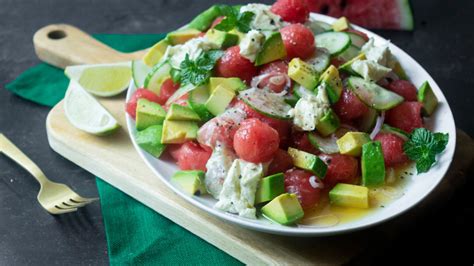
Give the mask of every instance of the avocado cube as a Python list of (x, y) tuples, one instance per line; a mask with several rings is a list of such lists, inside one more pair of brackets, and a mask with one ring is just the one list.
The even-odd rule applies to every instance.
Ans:
[(255, 65), (258, 66), (271, 62), (281, 59), (283, 59), (287, 57), (286, 50), (280, 32), (272, 32), (265, 40), (260, 51), (257, 55), (255, 61)]
[(177, 171), (171, 178), (171, 182), (176, 184), (187, 193), (190, 195), (199, 195), (207, 193), (205, 186), (204, 180), (205, 174), (203, 171), (197, 170), (184, 170), (182, 171)]
[(350, 24), (346, 17), (340, 17), (339, 19), (335, 21), (332, 25), (332, 29), (337, 32), (340, 31), (344, 31), (350, 28)]
[(367, 133), (361, 132), (347, 132), (344, 136), (337, 140), (336, 142), (339, 148), (340, 153), (345, 155), (356, 156), (360, 156), (362, 151), (362, 146), (366, 143), (371, 141), (370, 137)]
[(200, 118), (202, 122), (206, 122), (214, 117), (207, 109), (205, 105), (205, 103), (208, 99), (210, 95), (209, 94), (209, 89), (207, 85), (203, 86), (201, 86), (193, 90), (189, 93), (189, 97), (187, 101), (189, 106), (197, 113)]
[(405, 71), (401, 65), (399, 61), (396, 61), (393, 66), (392, 70), (399, 78), (404, 80), (408, 80), (408, 77)]
[(235, 77), (226, 78), (220, 77), (211, 77), (209, 82), (210, 92), (214, 92), (216, 88), (220, 85), (228, 89), (236, 91), (241, 91), (246, 89), (247, 87), (245, 83), (239, 78)]
[(422, 114), (425, 116), (431, 116), (435, 110), (438, 104), (438, 100), (431, 87), (427, 81), (425, 81), (421, 86), (418, 91), (418, 101), (422, 103), (423, 105), (422, 110)]
[(285, 193), (278, 196), (264, 206), (263, 206), (261, 210), (264, 216), (280, 224), (286, 225), (295, 223), (299, 220), (304, 216), (304, 212), (300, 204), (296, 195), (294, 194)]
[(182, 44), (186, 42), (191, 39), (198, 37), (201, 33), (199, 30), (188, 28), (189, 29), (180, 30), (172, 32), (171, 32), (167, 35), (166, 39), (170, 45), (173, 45)]
[(199, 128), (196, 122), (190, 121), (176, 121), (164, 119), (162, 134), (161, 139), (161, 143), (166, 144), (178, 144), (183, 143), (189, 140), (196, 139), (198, 130)]
[(259, 182), (258, 188), (255, 197), (255, 205), (260, 203), (269, 201), (276, 197), (285, 192), (284, 183), (284, 177), (283, 173), (279, 173), (262, 178)]
[(163, 39), (150, 48), (143, 58), (143, 62), (147, 65), (151, 67), (157, 64), (163, 56), (165, 53), (169, 45), (168, 41), (165, 39)]
[(327, 166), (324, 161), (317, 156), (313, 154), (290, 147), (288, 149), (288, 154), (292, 157), (294, 166), (299, 167), (299, 168), (313, 172), (315, 175), (321, 179), (324, 179), (327, 171)]
[(384, 185), (385, 179), (385, 169), (384, 158), (380, 141), (374, 141), (366, 143), (362, 147), (361, 167), (362, 175), (362, 185), (368, 187), (376, 187)]
[(201, 121), (204, 123), (210, 120), (214, 117), (208, 110), (205, 105), (200, 103), (192, 102), (189, 100), (188, 99), (188, 103), (192, 110), (199, 116)]
[(162, 124), (166, 116), (166, 112), (161, 105), (157, 104), (159, 103), (152, 102), (142, 98), (137, 101), (136, 118), (136, 128), (138, 131), (143, 130), (149, 127), (149, 126)]
[(154, 156), (154, 157), (159, 158), (162, 153), (165, 149), (166, 145), (162, 144), (161, 141), (162, 131), (163, 125), (154, 125), (149, 127), (144, 130), (137, 132), (135, 139), (137, 145), (147, 152)]
[(324, 115), (318, 122), (316, 125), (316, 128), (320, 134), (324, 137), (328, 136), (335, 132), (339, 127), (340, 123), (339, 119), (335, 113), (332, 109), (329, 109)]
[(339, 66), (339, 70), (346, 73), (350, 75), (360, 76), (359, 74), (352, 69), (352, 65), (355, 61), (362, 60), (366, 60), (366, 57), (364, 53), (362, 53), (358, 55), (345, 63), (343, 65)]
[(367, 187), (348, 184), (338, 183), (329, 193), (329, 197), (331, 204), (343, 207), (361, 208), (365, 208), (365, 209), (369, 207), (369, 191)]
[(222, 85), (219, 85), (211, 94), (209, 98), (205, 104), (206, 108), (214, 115), (216, 116), (224, 112), (227, 107), (235, 96), (235, 91), (227, 88)]
[(295, 58), (290, 61), (288, 69), (288, 76), (296, 82), (302, 86), (308, 89), (313, 90), (317, 86), (319, 77), (318, 73), (315, 72), (311, 65), (305, 62), (299, 58)]
[(229, 33), (234, 34), (238, 36), (238, 42), (239, 44), (241, 40), (245, 37), (245, 33), (239, 31), (237, 28), (233, 28), (233, 29), (229, 31)]
[(194, 121), (199, 122), (200, 118), (198, 114), (192, 109), (188, 107), (173, 103), (170, 107), (167, 114), (166, 113), (166, 118), (167, 120), (180, 121)]
[(205, 35), (208, 39), (210, 41), (214, 43), (219, 46), (219, 47), (224, 49), (234, 45), (238, 43), (239, 37), (235, 34), (230, 33), (214, 29), (210, 29)]
[(321, 76), (320, 78), (320, 82), (325, 84), (328, 97), (331, 104), (335, 104), (339, 99), (342, 93), (342, 82), (340, 77), (337, 68), (332, 65), (331, 64)]
[(214, 5), (209, 8), (198, 15), (188, 24), (188, 28), (193, 29), (199, 30), (200, 31), (204, 31), (208, 29), (211, 26), (215, 19), (221, 15), (221, 13), (220, 9), (218, 5)]

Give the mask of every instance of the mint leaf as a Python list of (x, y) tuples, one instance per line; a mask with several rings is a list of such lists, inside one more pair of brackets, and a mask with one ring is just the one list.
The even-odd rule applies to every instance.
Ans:
[(202, 85), (208, 82), (209, 78), (211, 77), (212, 71), (218, 59), (223, 55), (223, 51), (217, 50), (213, 50), (201, 53), (194, 61), (189, 58), (189, 54), (186, 54), (185, 59), (180, 65), (181, 70), (180, 73), (180, 79), (182, 84), (185, 85), (190, 83), (196, 86)]
[(242, 32), (246, 33), (251, 30), (249, 26), (255, 15), (254, 13), (250, 12), (246, 12), (240, 13), (240, 11), (235, 8), (231, 6), (225, 5), (220, 5), (220, 14), (225, 17), (219, 24), (214, 27), (215, 29), (223, 31), (229, 31), (235, 28)]
[(219, 7), (220, 11), (220, 15), (223, 16), (236, 18), (238, 16), (240, 9), (240, 8), (237, 9), (232, 6), (228, 5), (220, 5)]
[(236, 20), (232, 19), (228, 17), (226, 17), (218, 24), (214, 27), (216, 29), (221, 31), (225, 31), (227, 32), (233, 29), (236, 23)]
[(227, 5), (222, 5), (219, 7), (220, 11), (220, 15), (225, 17), (221, 22), (214, 27), (215, 29), (223, 31), (229, 31), (233, 29), (237, 23), (238, 11), (232, 7)]
[(441, 153), (446, 148), (449, 138), (449, 134), (447, 133), (434, 133), (434, 138), (437, 144), (436, 145), (433, 150), (437, 153)]
[(250, 25), (255, 15), (254, 13), (250, 12), (246, 11), (248, 12), (240, 13), (237, 20), (237, 24), (236, 26), (238, 30), (244, 33), (246, 33), (251, 30)]
[(424, 128), (416, 128), (409, 136), (409, 140), (403, 144), (403, 150), (407, 156), (416, 163), (417, 172), (420, 173), (427, 172), (432, 166), (436, 161), (436, 155), (442, 152), (445, 148), (448, 142), (449, 136), (448, 134), (438, 133), (434, 133)]
[(416, 165), (417, 173), (421, 173), (428, 172), (432, 165), (436, 162), (435, 155), (436, 154), (431, 153), (427, 153), (426, 156), (424, 156), (420, 158), (416, 161)]

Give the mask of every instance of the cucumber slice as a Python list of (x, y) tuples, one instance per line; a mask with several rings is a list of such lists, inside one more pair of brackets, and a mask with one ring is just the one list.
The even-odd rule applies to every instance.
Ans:
[(295, 84), (293, 88), (293, 92), (298, 98), (302, 98), (307, 95), (311, 95), (316, 96), (317, 94), (315, 92), (308, 89), (298, 84)]
[(353, 32), (349, 32), (347, 33), (351, 39), (352, 45), (353, 45), (360, 49), (367, 41), (361, 36), (358, 34)]
[(315, 36), (316, 46), (320, 48), (326, 48), (332, 56), (338, 55), (342, 53), (351, 46), (351, 40), (348, 34), (343, 32), (325, 32)]
[(363, 132), (370, 133), (373, 129), (375, 127), (378, 115), (378, 113), (375, 109), (369, 108), (369, 111), (367, 112), (360, 118), (359, 123), (359, 130), (361, 130)]
[(347, 62), (359, 55), (361, 51), (360, 50), (357, 46), (352, 45), (347, 49), (344, 52), (338, 56), (340, 58), (346, 62)]
[(407, 141), (409, 140), (409, 136), (407, 133), (400, 129), (393, 127), (390, 126), (386, 124), (383, 124), (380, 132), (393, 134), (398, 136), (404, 140)]
[(239, 97), (254, 110), (266, 116), (278, 119), (282, 119), (286, 120), (291, 119), (289, 112), (292, 108), (289, 104), (286, 103), (283, 97), (279, 94), (274, 93), (269, 91), (265, 89), (252, 88), (247, 90), (240, 92)]
[(205, 104), (208, 99), (210, 95), (209, 92), (209, 88), (206, 86), (201, 86), (193, 90), (189, 93), (188, 103), (191, 108), (198, 114), (201, 119), (201, 121), (206, 122), (214, 117), (207, 109), (205, 105)]
[(152, 68), (152, 69), (147, 75), (144, 82), (144, 87), (156, 93), (157, 94), (159, 94), (161, 87), (162, 83), (171, 76), (170, 75), (171, 66), (168, 61), (161, 62), (163, 63), (158, 64)]
[(188, 84), (182, 87), (181, 87), (167, 100), (166, 105), (169, 105), (187, 93), (192, 91), (197, 88), (197, 87), (192, 84)]
[(357, 77), (349, 77), (347, 81), (349, 87), (358, 97), (358, 98), (368, 106), (377, 110), (382, 111), (390, 109), (403, 102), (404, 98), (397, 94), (383, 88), (375, 83), (367, 81), (361, 78)]
[(328, 154), (340, 153), (339, 152), (339, 148), (337, 144), (337, 139), (334, 137), (328, 137), (324, 138), (314, 133), (309, 133), (308, 136), (309, 141), (314, 147), (318, 149), (322, 152)]
[(147, 65), (141, 60), (136, 60), (132, 61), (132, 76), (136, 87), (139, 88), (143, 87), (145, 79), (152, 68)]
[(313, 20), (314, 21), (310, 21), (305, 24), (313, 33), (315, 35), (333, 30), (331, 24), (329, 24), (325, 22)]
[(292, 95), (285, 95), (284, 97), (284, 101), (288, 104), (293, 107), (295, 106), (297, 102), (300, 98), (299, 96), (295, 94), (290, 94)]
[(316, 72), (320, 73), (324, 71), (329, 66), (330, 62), (330, 54), (328, 50), (324, 48), (317, 48), (316, 54), (317, 55), (307, 60), (307, 64), (308, 62), (313, 68)]

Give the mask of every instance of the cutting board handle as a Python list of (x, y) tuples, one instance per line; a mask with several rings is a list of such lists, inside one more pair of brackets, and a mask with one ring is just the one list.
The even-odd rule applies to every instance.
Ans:
[(65, 24), (51, 24), (40, 29), (34, 34), (33, 41), (36, 54), (41, 60), (52, 65), (62, 68), (72, 65), (87, 64), (110, 63), (127, 61), (140, 58), (145, 51), (140, 51), (133, 53), (121, 53), (98, 41), (86, 33), (71, 25)]

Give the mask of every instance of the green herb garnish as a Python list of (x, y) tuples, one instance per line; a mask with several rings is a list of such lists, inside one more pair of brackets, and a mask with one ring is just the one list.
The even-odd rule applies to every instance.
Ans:
[(185, 60), (181, 62), (180, 66), (181, 70), (179, 75), (178, 75), (174, 74), (175, 78), (179, 76), (179, 80), (181, 84), (185, 85), (190, 83), (196, 86), (202, 85), (208, 82), (209, 78), (211, 77), (212, 71), (218, 59), (223, 55), (223, 51), (219, 50), (212, 50), (205, 52), (201, 53), (194, 61), (189, 58), (189, 54), (186, 53)]
[(221, 15), (225, 17), (219, 24), (215, 26), (215, 29), (228, 32), (234, 28), (236, 28), (241, 32), (246, 33), (251, 30), (249, 25), (253, 19), (255, 15), (254, 13), (247, 11), (242, 13), (234, 7), (225, 5), (220, 5), (220, 11)]
[(416, 163), (416, 168), (418, 173), (423, 173), (428, 171), (436, 161), (436, 155), (442, 152), (446, 147), (449, 138), (449, 134), (445, 133), (434, 133), (424, 128), (417, 128), (410, 134), (409, 139), (403, 146), (403, 150), (408, 157)]

